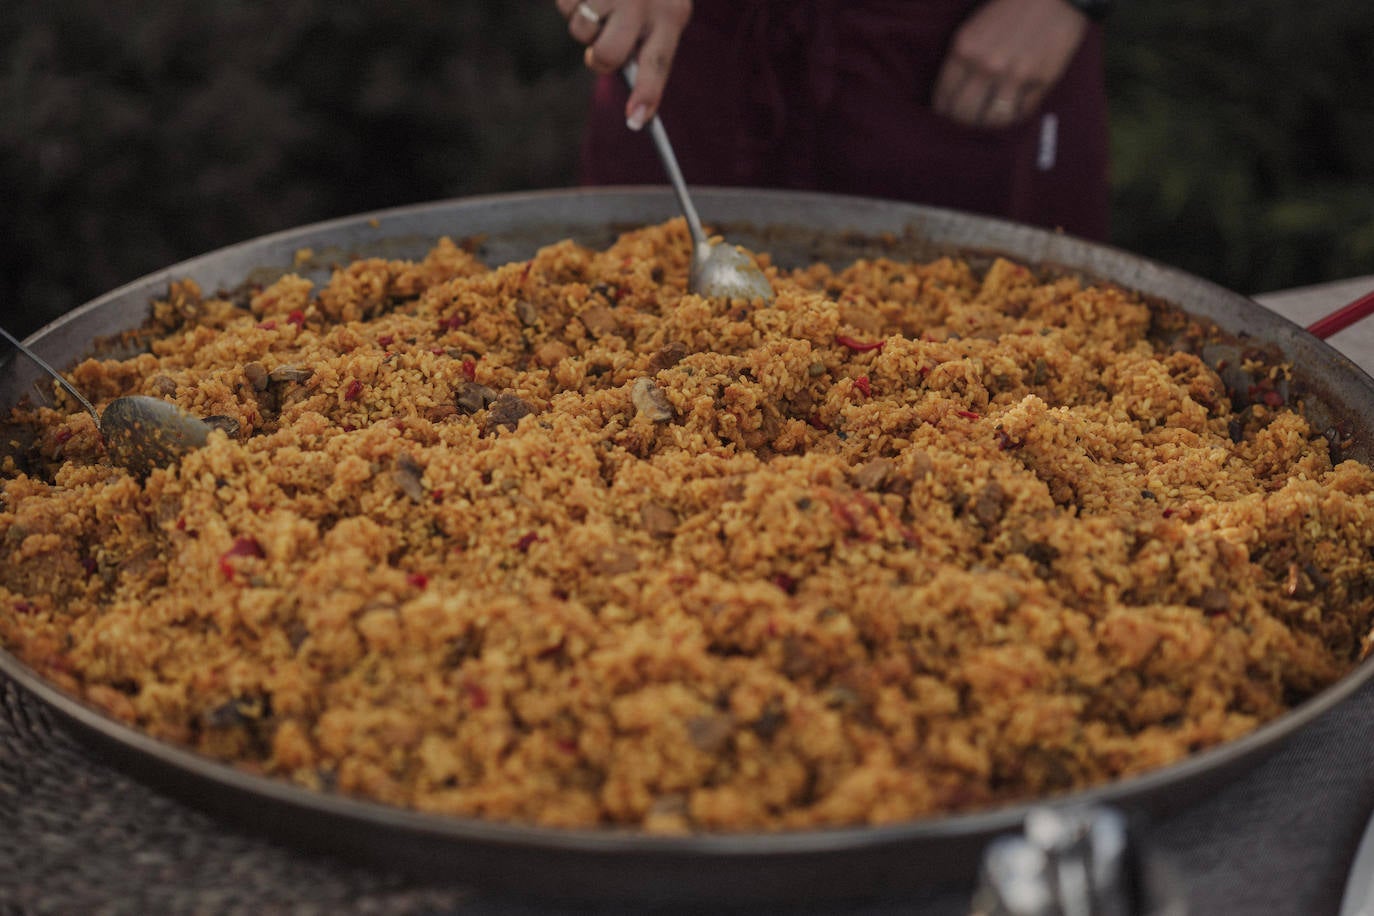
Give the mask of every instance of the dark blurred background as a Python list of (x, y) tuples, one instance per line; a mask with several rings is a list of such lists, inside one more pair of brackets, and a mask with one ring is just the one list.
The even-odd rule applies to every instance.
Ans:
[[(227, 0), (163, 4), (97, 0), (0, 3), (0, 317), (24, 333), (100, 293), (181, 259), (275, 230), (372, 209), (473, 194), (571, 185), (589, 80), (551, 0), (335, 0)], [(1114, 243), (1250, 294), (1374, 273), (1374, 4), (1329, 0), (1299, 4), (1277, 0), (1200, 4), (1192, 0), (1122, 0), (1109, 23), (1109, 81), (1113, 113)]]

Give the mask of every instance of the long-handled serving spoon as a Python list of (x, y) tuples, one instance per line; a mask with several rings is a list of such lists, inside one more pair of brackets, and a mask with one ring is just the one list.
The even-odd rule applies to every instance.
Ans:
[(176, 462), (187, 452), (204, 445), (211, 429), (209, 425), (172, 403), (143, 395), (124, 396), (111, 401), (102, 413), (58, 371), (5, 329), (0, 327), (0, 334), (60, 384), (94, 419), (112, 461), (139, 476), (146, 476), (154, 467), (164, 467)]

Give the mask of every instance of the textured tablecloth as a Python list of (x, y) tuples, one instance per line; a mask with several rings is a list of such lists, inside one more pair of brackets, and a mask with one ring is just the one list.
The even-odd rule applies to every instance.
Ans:
[[(0, 914), (155, 913), (274, 913), (481, 914), (485, 916), (553, 916), (567, 909), (500, 899), (456, 887), (435, 886), (302, 853), (227, 827), (148, 788), (104, 764), (55, 725), (45, 710), (0, 676)], [(1374, 683), (1296, 735), (1274, 755), (1208, 799), (1147, 827), (1143, 840), (1175, 868), (1193, 914), (1301, 916), (1336, 913), (1351, 860), (1374, 801)], [(1374, 286), (1374, 277), (1260, 297), (1260, 301), (1304, 325)], [(967, 888), (892, 903), (814, 908), (811, 913), (941, 915), (967, 913)], [(1367, 371), (1374, 369), (1374, 322), (1334, 336), (1331, 341)]]

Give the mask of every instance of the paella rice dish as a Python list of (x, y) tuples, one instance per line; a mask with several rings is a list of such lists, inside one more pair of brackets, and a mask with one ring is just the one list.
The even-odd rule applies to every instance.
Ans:
[(777, 293), (773, 304), (707, 300), (685, 292), (689, 238), (678, 220), (626, 233), (602, 251), (564, 242), (492, 269), (466, 246), (444, 239), (419, 261), (356, 259), (316, 284), (296, 274), (227, 294), (177, 281), (152, 307), (145, 351), (126, 359), (86, 358), (68, 376), (98, 404), (135, 392), (173, 401), (217, 427), (206, 446), (142, 478), (110, 463), (92, 418), (63, 395), (12, 410), (0, 479), (0, 645), (41, 676), (138, 730), (232, 764), (308, 787), (431, 812), (557, 827), (626, 827), (656, 833), (783, 830), (893, 822), (1051, 796), (1154, 769), (1249, 732), (1347, 674), (1364, 654), (1374, 608), (1374, 471), (1348, 459), (1305, 419), (1282, 364), (1251, 361), (1246, 391), (1231, 390), (1192, 345), (1208, 331), (1117, 286), (1043, 274), (1011, 261), (869, 259), (783, 271), (760, 254)]

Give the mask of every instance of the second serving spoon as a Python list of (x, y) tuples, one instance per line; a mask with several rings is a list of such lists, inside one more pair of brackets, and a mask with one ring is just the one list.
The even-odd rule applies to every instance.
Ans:
[(171, 403), (143, 395), (124, 396), (111, 401), (102, 413), (58, 371), (4, 328), (0, 328), (1, 335), (60, 384), (94, 419), (112, 461), (139, 476), (146, 476), (154, 467), (165, 467), (177, 461), (186, 453), (205, 444), (211, 429), (210, 425)]

